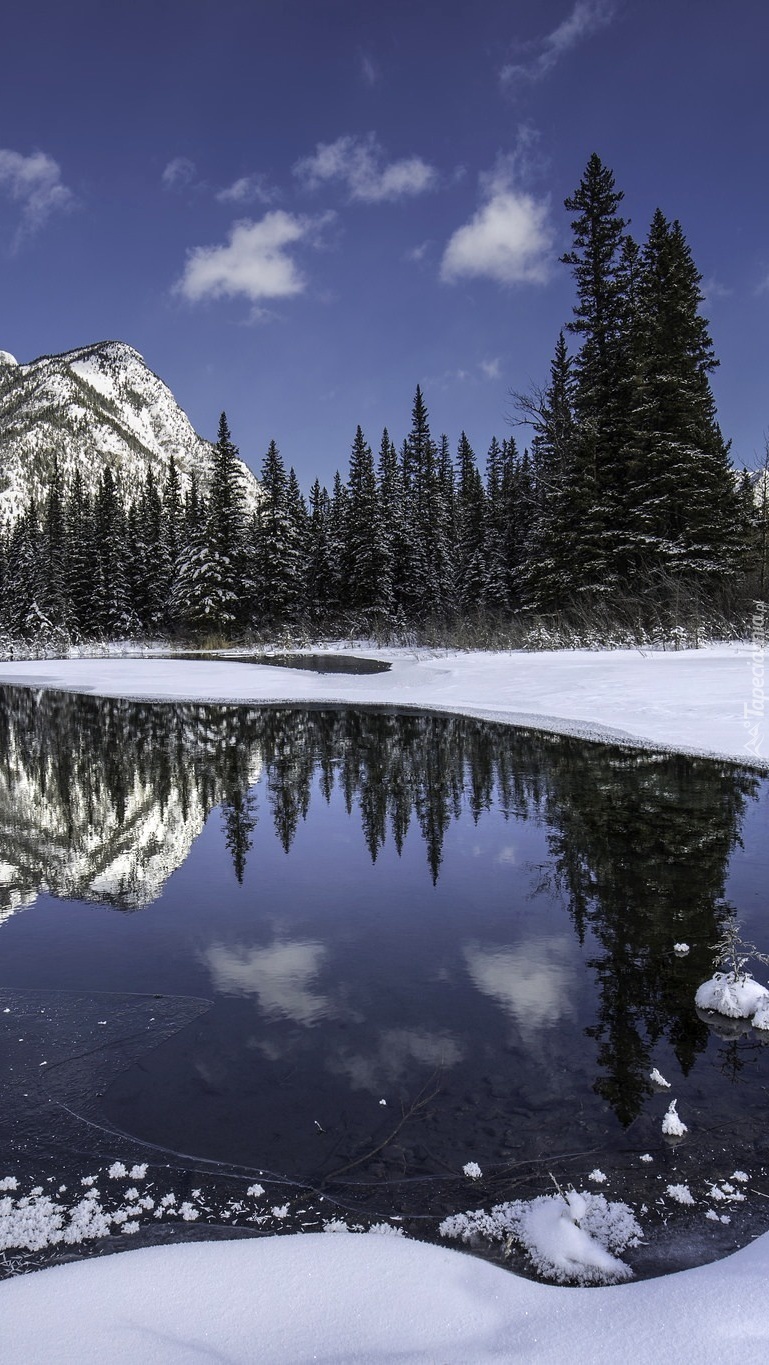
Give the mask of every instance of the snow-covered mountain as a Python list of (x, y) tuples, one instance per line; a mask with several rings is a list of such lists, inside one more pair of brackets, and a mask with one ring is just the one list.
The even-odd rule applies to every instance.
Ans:
[[(204, 488), (208, 478), (211, 444), (197, 434), (167, 386), (147, 366), (140, 354), (127, 344), (109, 340), (21, 365), (9, 352), (0, 351), (0, 523), (11, 524), (25, 508), (31, 494), (44, 495), (55, 453), (66, 481), (79, 467), (87, 487), (94, 487), (106, 462), (118, 474), (127, 490), (141, 487), (149, 463), (161, 488), (173, 453), (184, 489), (194, 471)], [(255, 476), (243, 464), (244, 486), (251, 508), (258, 502), (259, 486)]]

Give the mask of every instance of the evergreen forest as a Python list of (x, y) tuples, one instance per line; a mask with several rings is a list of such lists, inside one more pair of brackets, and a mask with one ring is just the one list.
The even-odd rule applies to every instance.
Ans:
[(542, 386), (511, 396), (510, 433), (479, 457), (463, 431), (454, 450), (446, 436), (433, 436), (424, 395), (417, 386), (408, 436), (397, 449), (386, 428), (374, 449), (359, 425), (354, 433), (346, 478), (338, 471), (330, 489), (315, 481), (307, 498), (272, 440), (262, 463), (260, 505), (247, 513), (232, 435), (223, 413), (207, 479), (183, 484), (173, 458), (162, 487), (149, 466), (142, 488), (123, 488), (112, 468), (93, 453), (99, 479), (88, 487), (79, 473), (66, 486), (55, 461), (44, 501), (31, 503), (0, 545), (0, 626), (7, 640), (107, 640), (164, 636), (207, 642), (340, 635), (469, 646), (686, 639), (743, 632), (754, 601), (766, 597), (766, 478), (762, 505), (750, 474), (738, 475), (719, 427), (710, 379), (718, 363), (702, 306), (701, 278), (680, 224), (656, 211), (643, 244), (629, 236), (613, 174), (594, 154), (567, 206), (573, 242), (561, 260), (572, 272), (575, 295), (573, 313), (556, 340), (549, 374)]

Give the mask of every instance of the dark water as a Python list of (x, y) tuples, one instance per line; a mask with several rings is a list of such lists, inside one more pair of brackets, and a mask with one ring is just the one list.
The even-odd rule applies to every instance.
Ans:
[[(712, 971), (712, 948), (726, 914), (735, 909), (748, 938), (769, 949), (767, 782), (749, 771), (717, 762), (608, 747), (458, 718), (337, 710), (152, 705), (3, 687), (0, 735), (0, 1152), (18, 1167), (106, 1158), (118, 1131), (186, 1163), (261, 1170), (364, 1201), (372, 1189), (408, 1214), (426, 1218), (542, 1189), (550, 1171), (579, 1183), (596, 1166), (651, 1203), (657, 1179), (727, 1178), (738, 1164), (756, 1175), (769, 1158), (766, 1124), (769, 1048), (749, 1027), (721, 1039), (693, 1007), (694, 990)], [(674, 1150), (659, 1129), (671, 1095), (690, 1129), (686, 1143)], [(469, 1191), (459, 1172), (470, 1159), (481, 1164), (485, 1184)], [(648, 1077), (655, 1065), (673, 1085), (659, 1094)]]
[(172, 654), (158, 656), (173, 659), (185, 658), (208, 661), (213, 660), (287, 668), (326, 674), (369, 675), (389, 672), (391, 664), (380, 660), (348, 655), (287, 653), (253, 654), (214, 654), (206, 653)]

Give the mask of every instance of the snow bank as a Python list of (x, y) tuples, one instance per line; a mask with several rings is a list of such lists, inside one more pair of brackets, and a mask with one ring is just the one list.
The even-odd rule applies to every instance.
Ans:
[(566, 1289), (534, 1283), (456, 1251), (389, 1237), (298, 1236), (138, 1250), (39, 1272), (0, 1284), (3, 1365), (104, 1365), (187, 1365), (194, 1360), (225, 1360), (230, 1364), (302, 1365), (316, 1360), (341, 1365), (398, 1361), (400, 1365), (500, 1365), (515, 1360), (534, 1362), (590, 1361), (591, 1365), (640, 1364), (650, 1361), (697, 1361), (703, 1365), (769, 1358), (769, 1235), (718, 1263), (639, 1284), (593, 1289)]
[(765, 754), (746, 729), (743, 707), (751, 702), (751, 645), (724, 645), (677, 652), (643, 652), (639, 650), (469, 653), (376, 649), (351, 651), (391, 662), (389, 673), (361, 676), (310, 673), (226, 660), (115, 658), (0, 662), (0, 681), (151, 700), (220, 700), (226, 702), (322, 702), (346, 705), (406, 705), (486, 718), (594, 739), (726, 757), (769, 769), (769, 750)]

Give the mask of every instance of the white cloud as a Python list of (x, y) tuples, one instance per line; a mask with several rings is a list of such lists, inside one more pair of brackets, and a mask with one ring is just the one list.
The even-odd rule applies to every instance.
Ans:
[(60, 166), (49, 154), (38, 151), (26, 156), (8, 149), (0, 149), (0, 191), (21, 207), (21, 222), (16, 235), (16, 246), (25, 235), (40, 229), (53, 212), (67, 210), (75, 206), (75, 195), (62, 183)]
[(614, 0), (576, 0), (573, 10), (562, 23), (537, 43), (532, 45), (533, 49), (527, 60), (509, 63), (502, 68), (500, 75), (503, 84), (507, 86), (540, 80), (547, 76), (564, 55), (585, 38), (612, 21), (615, 10)]
[(276, 209), (257, 222), (246, 219), (234, 223), (225, 245), (198, 247), (189, 252), (183, 274), (174, 289), (192, 303), (207, 299), (244, 297), (256, 304), (265, 299), (286, 298), (302, 293), (306, 287), (306, 280), (287, 249), (301, 242), (316, 243), (321, 228), (333, 219), (333, 213), (314, 218), (293, 215)]
[(330, 144), (319, 143), (314, 154), (297, 162), (294, 168), (294, 174), (311, 189), (333, 180), (345, 182), (351, 199), (369, 203), (391, 201), (420, 194), (435, 188), (438, 182), (437, 170), (416, 155), (385, 164), (383, 149), (373, 134), (364, 137), (345, 135)]
[(235, 182), (217, 192), (215, 197), (220, 202), (241, 204), (256, 201), (266, 205), (274, 202), (279, 196), (279, 192), (267, 183), (266, 178), (259, 173), (238, 178)]
[(508, 285), (520, 283), (546, 283), (550, 273), (550, 253), (554, 238), (550, 217), (549, 203), (515, 187), (511, 173), (512, 159), (500, 161), (494, 172), (482, 178), (482, 190), (486, 200), (466, 225), (456, 230), (446, 246), (441, 264), (440, 277), (444, 282), (453, 283), (462, 278), (483, 277)]
[(196, 164), (186, 157), (180, 156), (172, 159), (166, 166), (161, 177), (163, 187), (170, 190), (184, 188), (192, 184), (196, 177)]
[(310, 1026), (328, 1016), (331, 1007), (327, 997), (314, 991), (311, 986), (324, 965), (326, 950), (321, 943), (302, 941), (278, 941), (266, 947), (227, 946), (214, 944), (201, 955), (211, 974), (214, 988), (218, 993), (239, 996), (255, 996), (263, 1013), (270, 1018), (288, 1018), (301, 1025)]
[(465, 947), (464, 954), (470, 978), (477, 989), (495, 1001), (518, 1026), (524, 1037), (529, 1037), (541, 1029), (556, 1025), (573, 1015), (574, 968), (572, 964), (573, 952), (571, 942), (565, 935), (522, 943), (516, 947), (493, 949), (472, 945)]
[[(489, 380), (495, 380), (501, 378), (501, 363), (499, 358), (492, 358), (480, 362), (480, 368), (485, 378)], [(508, 850), (514, 855), (508, 858), (503, 858), (503, 854), (508, 853), (507, 848), (500, 853), (498, 860), (515, 862), (514, 850)]]

